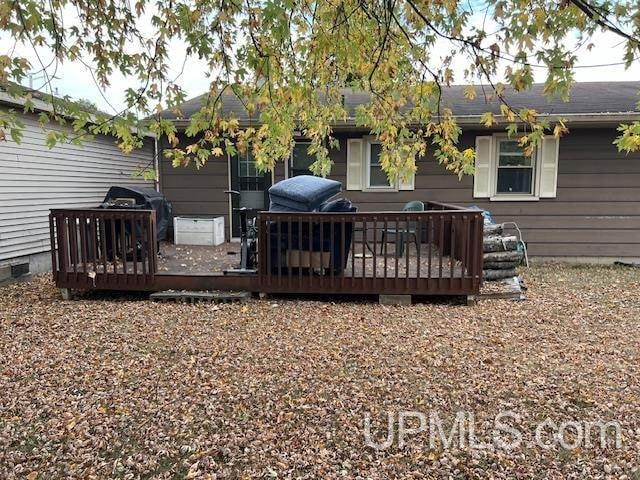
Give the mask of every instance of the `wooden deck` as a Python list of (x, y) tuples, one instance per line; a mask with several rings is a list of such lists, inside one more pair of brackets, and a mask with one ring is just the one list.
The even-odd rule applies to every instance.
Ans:
[[(479, 211), (432, 203), (426, 212), (378, 212), (333, 214), (261, 212), (258, 216), (258, 274), (225, 276), (224, 270), (239, 265), (239, 243), (227, 243), (217, 247), (187, 246), (155, 241), (155, 212), (142, 210), (51, 210), (50, 221), (54, 277), (59, 288), (157, 291), (169, 289), (212, 290), (246, 290), (250, 292), (445, 295), (476, 295), (479, 291), (482, 274), (482, 217)], [(398, 241), (393, 237), (383, 239), (382, 232), (390, 229), (414, 234), (402, 236)]]

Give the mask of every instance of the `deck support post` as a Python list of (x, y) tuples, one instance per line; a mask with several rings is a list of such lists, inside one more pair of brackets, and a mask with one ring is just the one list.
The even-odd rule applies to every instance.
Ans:
[(466, 298), (466, 305), (469, 306), (473, 306), (477, 305), (477, 297), (474, 295), (467, 295)]
[(382, 305), (412, 305), (412, 295), (392, 294), (380, 294), (379, 297), (379, 303)]
[(72, 300), (73, 298), (73, 293), (71, 289), (69, 288), (61, 288), (60, 290), (62, 299), (66, 301)]

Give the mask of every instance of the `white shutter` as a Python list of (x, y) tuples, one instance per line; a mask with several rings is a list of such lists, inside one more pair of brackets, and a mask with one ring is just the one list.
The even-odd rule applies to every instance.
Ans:
[(538, 155), (538, 161), (540, 165), (539, 198), (556, 198), (558, 165), (559, 139), (552, 136), (548, 136), (543, 139)]
[(399, 190), (403, 191), (404, 190), (411, 190), (411, 191), (415, 190), (415, 172), (412, 172), (409, 178), (406, 179), (402, 176), (399, 177)]
[(346, 190), (363, 190), (363, 174), (364, 154), (363, 139), (347, 139), (347, 171)]
[[(411, 191), (415, 190), (415, 172), (412, 172), (410, 176), (406, 178), (402, 176), (399, 176), (398, 181), (398, 189), (401, 191)], [(417, 167), (418, 156), (416, 155), (414, 158), (414, 163)], [(408, 143), (410, 146), (414, 145), (415, 140), (409, 140)]]
[(484, 198), (491, 197), (492, 172), (493, 136), (476, 136), (476, 155), (474, 181), (474, 192), (473, 194), (475, 198)]

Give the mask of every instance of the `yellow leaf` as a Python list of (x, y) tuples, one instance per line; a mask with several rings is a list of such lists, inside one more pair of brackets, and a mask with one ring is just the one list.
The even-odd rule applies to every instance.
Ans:
[(430, 452), (428, 456), (428, 458), (430, 461), (434, 461), (438, 459), (438, 457), (436, 453), (434, 452)]
[(38, 476), (38, 472), (34, 471), (35, 472), (31, 472), (28, 476), (27, 474), (27, 480), (36, 480)]
[(469, 100), (474, 100), (477, 96), (476, 90), (474, 85), (468, 85), (464, 90), (464, 97), (468, 99)]
[(241, 311), (243, 314), (248, 312), (248, 310), (249, 310), (247, 305), (244, 305), (241, 307)]
[(192, 154), (196, 152), (198, 149), (198, 145), (196, 144), (191, 144), (187, 146), (186, 151), (188, 154)]
[(211, 152), (213, 156), (221, 156), (223, 155), (223, 151), (222, 148), (218, 147), (214, 147)]
[(481, 122), (484, 126), (488, 128), (492, 126), (496, 123), (492, 112), (486, 112), (482, 115), (481, 119)]
[(507, 105), (503, 104), (500, 105), (501, 114), (507, 118), (505, 119), (509, 122), (514, 122), (515, 120), (515, 114)]
[(559, 138), (568, 133), (570, 131), (562, 124), (558, 124), (554, 127), (553, 134), (555, 138)]
[(108, 410), (107, 409), (105, 406), (101, 406), (97, 408), (97, 412), (101, 414), (106, 414)]

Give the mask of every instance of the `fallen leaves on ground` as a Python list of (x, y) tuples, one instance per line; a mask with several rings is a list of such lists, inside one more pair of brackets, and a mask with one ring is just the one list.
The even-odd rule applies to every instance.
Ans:
[[(526, 302), (490, 300), (471, 307), (451, 303), (427, 303), (404, 307), (382, 306), (368, 300), (329, 302), (282, 298), (230, 305), (153, 303), (138, 297), (95, 295), (62, 302), (48, 275), (0, 290), (0, 478), (428, 478), (639, 478), (640, 424), (640, 298), (640, 276), (635, 268), (545, 266), (523, 270), (528, 289)], [(431, 447), (418, 435), (380, 451), (364, 445), (363, 418), (370, 414), (379, 439), (385, 438), (387, 411), (436, 412), (451, 423), (458, 411), (473, 412), (478, 431), (505, 409), (519, 414), (517, 427), (529, 435), (541, 419), (584, 421), (598, 419), (620, 421), (624, 442), (619, 450), (610, 446), (566, 450), (521, 446), (512, 450)]]

